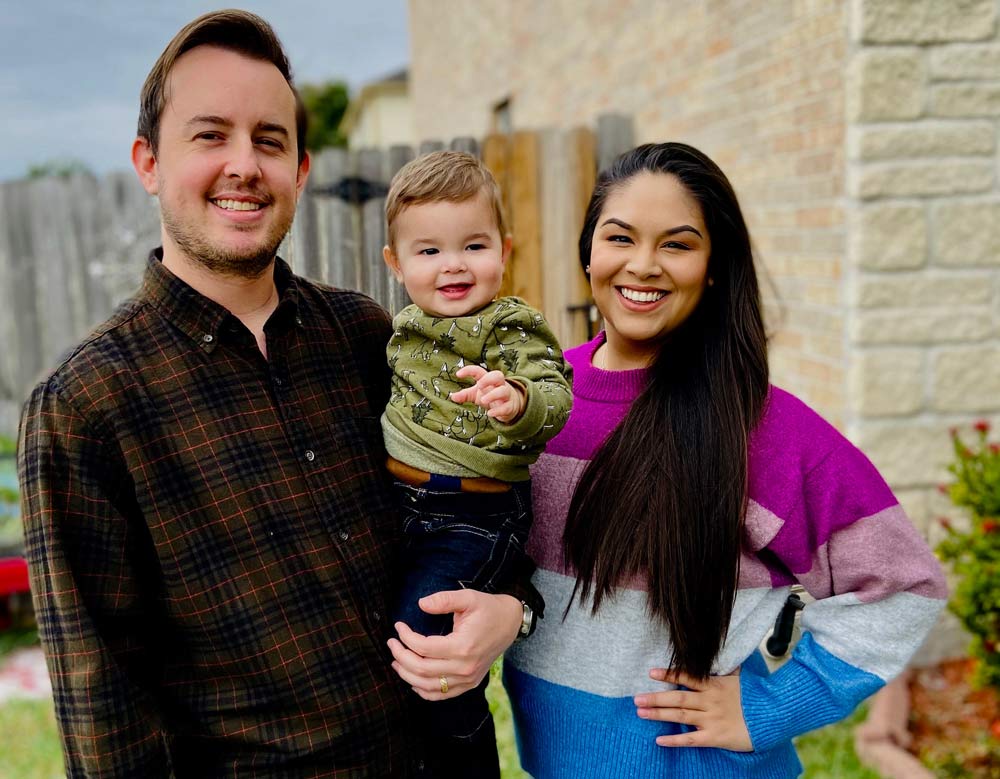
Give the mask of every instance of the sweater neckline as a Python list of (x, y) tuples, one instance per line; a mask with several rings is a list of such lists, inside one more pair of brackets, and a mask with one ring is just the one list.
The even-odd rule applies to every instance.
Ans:
[(594, 400), (613, 402), (632, 401), (644, 390), (648, 382), (650, 372), (649, 368), (642, 368), (618, 371), (610, 371), (594, 366), (592, 361), (595, 351), (605, 342), (605, 334), (602, 330), (594, 339), (578, 347), (579, 359), (574, 364), (573, 390), (574, 394)]

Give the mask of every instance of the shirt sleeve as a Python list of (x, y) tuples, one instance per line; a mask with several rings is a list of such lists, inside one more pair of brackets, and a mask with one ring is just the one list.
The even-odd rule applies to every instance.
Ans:
[(150, 610), (144, 609), (143, 576), (156, 568), (147, 543), (141, 544), (135, 496), (121, 453), (89, 425), (51, 382), (37, 387), (24, 407), (19, 438), (18, 460), (26, 550), (38, 627), (52, 681), (68, 776), (74, 777), (171, 776), (171, 771), (150, 682), (157, 665), (153, 647)]
[(530, 446), (540, 446), (556, 435), (566, 423), (572, 403), (571, 381), (573, 369), (565, 359), (555, 336), (541, 314), (528, 306), (521, 305), (505, 316), (494, 326), (485, 343), (484, 351), (487, 368), (501, 370), (508, 380), (520, 383), (526, 389), (526, 406), (521, 416), (510, 425), (491, 419), (491, 423), (506, 439)]
[(766, 548), (815, 600), (803, 609), (801, 638), (788, 661), (772, 675), (741, 674), (742, 703), (746, 722), (755, 750), (764, 750), (849, 715), (859, 703), (901, 672), (934, 624), (948, 592), (940, 566), (870, 461), (845, 440), (805, 476), (801, 504)]

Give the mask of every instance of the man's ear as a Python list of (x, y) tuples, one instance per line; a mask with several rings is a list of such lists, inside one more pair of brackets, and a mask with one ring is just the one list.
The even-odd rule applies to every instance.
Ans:
[(296, 201), (298, 200), (305, 186), (311, 166), (311, 158), (308, 152), (305, 152), (302, 161), (299, 163), (296, 178)]
[(133, 166), (142, 185), (147, 192), (152, 195), (158, 195), (157, 162), (152, 147), (148, 138), (140, 136), (136, 138), (132, 145), (131, 156)]
[(383, 258), (386, 265), (395, 277), (399, 283), (403, 283), (403, 277), (398, 258), (392, 249), (388, 244), (383, 247)]

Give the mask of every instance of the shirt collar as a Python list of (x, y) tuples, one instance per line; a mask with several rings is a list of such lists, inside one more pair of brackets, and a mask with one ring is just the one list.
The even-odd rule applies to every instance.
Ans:
[[(150, 252), (139, 297), (153, 305), (172, 323), (208, 353), (213, 351), (226, 324), (236, 319), (225, 307), (199, 293), (164, 267), (162, 263), (162, 246)], [(280, 257), (276, 257), (274, 265), (274, 281), (279, 294), (279, 303), (265, 326), (267, 330), (289, 323), (298, 323), (299, 294), (296, 279), (289, 267)]]

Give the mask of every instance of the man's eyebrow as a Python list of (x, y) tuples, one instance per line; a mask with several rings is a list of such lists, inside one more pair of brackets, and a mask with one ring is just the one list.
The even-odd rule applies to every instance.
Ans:
[(209, 115), (200, 115), (190, 118), (186, 123), (187, 127), (206, 124), (211, 125), (229, 127), (233, 125), (232, 121), (221, 116)]
[[(668, 236), (672, 236), (682, 232), (691, 232), (695, 234), (700, 238), (703, 238), (701, 232), (691, 225), (686, 224), (677, 226), (664, 231), (661, 235)], [(604, 221), (601, 226), (612, 224), (619, 226), (623, 229), (631, 231), (635, 229), (632, 225), (615, 217), (611, 217)]]
[(287, 137), (291, 137), (287, 128), (283, 125), (275, 123), (265, 122), (260, 122), (257, 126), (258, 131), (277, 133), (281, 134)]

